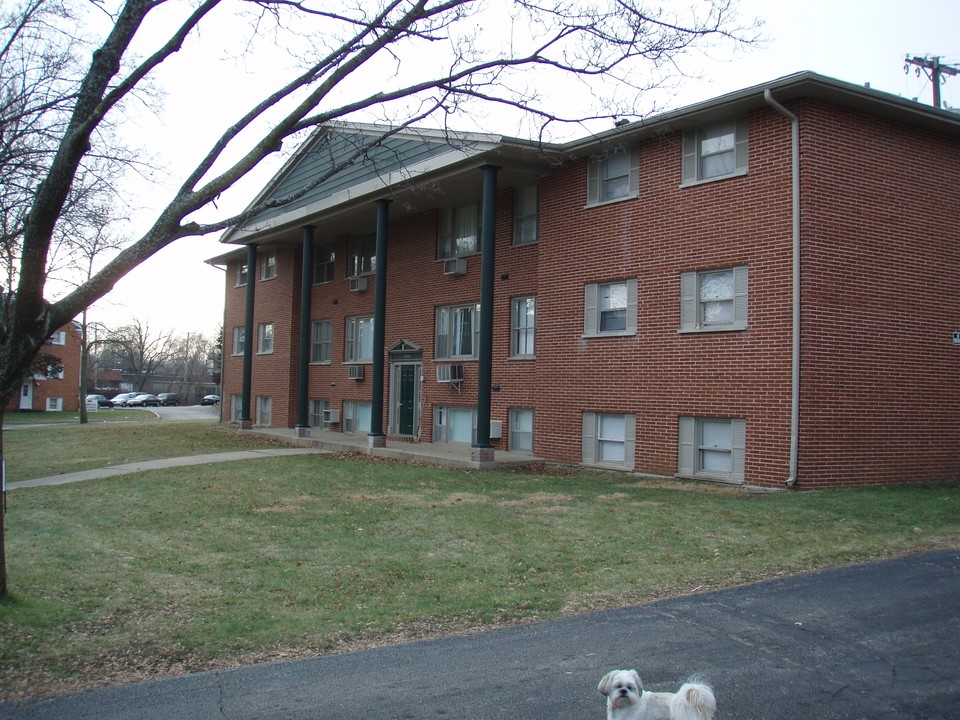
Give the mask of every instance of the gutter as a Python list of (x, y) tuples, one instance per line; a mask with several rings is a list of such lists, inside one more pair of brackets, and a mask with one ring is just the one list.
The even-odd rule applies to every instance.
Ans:
[(792, 337), (790, 442), (789, 475), (785, 482), (788, 487), (793, 487), (797, 481), (800, 407), (800, 342), (801, 338), (800, 315), (800, 243), (801, 239), (800, 222), (800, 164), (799, 141), (799, 118), (774, 99), (770, 88), (764, 90), (764, 99), (767, 104), (791, 121), (792, 129), (792, 267)]

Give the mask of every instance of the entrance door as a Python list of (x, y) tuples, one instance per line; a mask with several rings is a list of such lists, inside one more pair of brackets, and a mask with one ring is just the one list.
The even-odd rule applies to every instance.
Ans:
[(28, 381), (23, 383), (21, 392), (19, 410), (32, 410), (33, 396), (33, 381)]
[(416, 436), (419, 423), (419, 384), (422, 367), (420, 363), (394, 363), (392, 369), (392, 380), (391, 384), (393, 397), (392, 409), (393, 413), (392, 433), (405, 436)]

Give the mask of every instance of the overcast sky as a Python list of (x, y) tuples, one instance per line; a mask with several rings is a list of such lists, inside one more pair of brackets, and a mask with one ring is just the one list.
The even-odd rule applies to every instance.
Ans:
[[(741, 15), (762, 18), (767, 42), (761, 47), (733, 52), (714, 52), (712, 58), (696, 63), (703, 80), (686, 82), (672, 104), (680, 107), (806, 69), (856, 84), (868, 83), (875, 89), (932, 104), (932, 86), (926, 76), (904, 71), (904, 56), (940, 56), (943, 63), (960, 67), (960, 0), (928, 0), (919, 4), (896, 0), (806, 0), (802, 2), (740, 0)], [(135, 318), (148, 322), (153, 331), (202, 332), (212, 339), (223, 319), (224, 273), (203, 262), (225, 250), (216, 237), (181, 239), (134, 270), (91, 312), (91, 317), (114, 327)], [(191, 116), (192, 134), (203, 144), (203, 129), (219, 133), (231, 117)], [(951, 107), (960, 106), (960, 76), (948, 77), (941, 91), (943, 103)], [(163, 198), (166, 194), (154, 192), (137, 199), (148, 209), (152, 197)], [(180, 83), (190, 83), (197, 75), (184, 68)], [(173, 147), (166, 154), (171, 161), (177, 148)], [(197, 90), (208, 93), (217, 90), (208, 86)], [(514, 134), (515, 128), (502, 128), (504, 134)], [(257, 188), (250, 188), (250, 199)]]

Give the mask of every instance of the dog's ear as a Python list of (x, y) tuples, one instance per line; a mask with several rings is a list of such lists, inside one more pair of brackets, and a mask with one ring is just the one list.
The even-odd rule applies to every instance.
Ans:
[(598, 690), (602, 695), (607, 696), (608, 694), (608, 689), (611, 678), (615, 671), (611, 671), (606, 674), (601, 680), (598, 686)]
[(632, 677), (639, 692), (643, 690), (642, 682), (638, 673), (634, 668), (628, 671)]

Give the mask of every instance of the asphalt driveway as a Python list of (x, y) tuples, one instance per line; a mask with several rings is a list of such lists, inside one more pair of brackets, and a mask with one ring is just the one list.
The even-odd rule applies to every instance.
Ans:
[(432, 718), (482, 720), (605, 720), (605, 709), (595, 686), (609, 669), (636, 667), (650, 690), (674, 690), (689, 674), (700, 673), (714, 684), (718, 702), (717, 720), (827, 720), (890, 719), (957, 720), (960, 716), (960, 551), (941, 551), (793, 577), (625, 609), (469, 635), (320, 658), (209, 673), (88, 692), (69, 697), (32, 701), (20, 706), (0, 703), (0, 717), (24, 720), (127, 719), (331, 720)]

